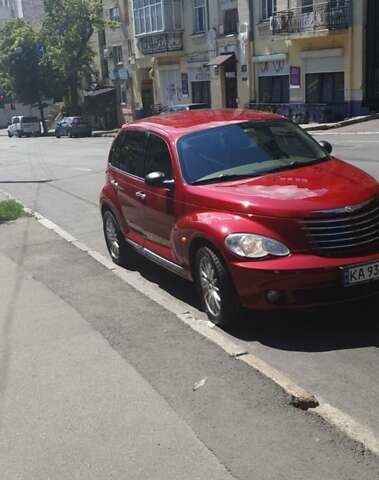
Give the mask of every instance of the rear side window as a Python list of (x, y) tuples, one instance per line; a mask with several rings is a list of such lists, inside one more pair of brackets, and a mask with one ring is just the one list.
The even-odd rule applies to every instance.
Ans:
[(144, 177), (144, 166), (146, 151), (146, 136), (145, 132), (133, 131), (127, 131), (127, 132), (120, 134), (112, 148), (110, 160), (110, 164), (124, 171), (129, 174), (142, 178)]
[(12, 123), (15, 124), (19, 123), (19, 118), (17, 117), (15, 118), (13, 118)]
[(166, 143), (160, 138), (150, 133), (148, 144), (148, 148), (146, 160), (146, 169), (145, 173), (146, 175), (152, 172), (161, 172), (165, 173), (167, 179), (172, 179), (172, 167), (171, 156), (168, 148)]
[(23, 117), (22, 120), (23, 123), (38, 123), (38, 119), (35, 117)]

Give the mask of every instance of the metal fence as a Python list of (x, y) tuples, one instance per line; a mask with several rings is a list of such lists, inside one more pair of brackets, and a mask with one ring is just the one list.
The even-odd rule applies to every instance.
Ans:
[(289, 9), (291, 10), (280, 11), (274, 14), (271, 20), (271, 27), (273, 34), (287, 34), (312, 31), (317, 30), (335, 30), (348, 28), (352, 22), (352, 0), (331, 0), (327, 2), (315, 3), (310, 11), (305, 11), (304, 7)]

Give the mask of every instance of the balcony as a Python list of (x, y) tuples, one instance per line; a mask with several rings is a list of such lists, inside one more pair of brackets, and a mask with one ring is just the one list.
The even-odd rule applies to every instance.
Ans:
[(138, 38), (138, 47), (141, 52), (145, 55), (151, 54), (155, 54), (179, 51), (183, 50), (183, 32), (176, 32), (174, 33), (160, 33), (154, 34), (144, 37)]
[(317, 32), (326, 30), (331, 31), (346, 29), (352, 24), (352, 0), (334, 0), (326, 2), (318, 3), (314, 3), (312, 11), (304, 13), (304, 8), (296, 8), (289, 10), (277, 12), (271, 19), (270, 29), (274, 35), (279, 34), (288, 34), (286, 35)]

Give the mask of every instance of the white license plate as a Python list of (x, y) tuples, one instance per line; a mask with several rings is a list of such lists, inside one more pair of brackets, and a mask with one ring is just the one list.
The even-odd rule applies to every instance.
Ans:
[(379, 280), (379, 261), (368, 264), (355, 266), (354, 266), (343, 269), (343, 282), (344, 286), (350, 286), (369, 282)]

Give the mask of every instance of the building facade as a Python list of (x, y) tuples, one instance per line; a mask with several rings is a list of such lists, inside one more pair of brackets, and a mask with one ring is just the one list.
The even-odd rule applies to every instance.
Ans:
[(116, 89), (120, 123), (157, 112), (168, 106), (183, 103), (205, 103), (214, 108), (229, 107), (247, 107), (273, 110), (284, 113), (296, 122), (329, 121), (365, 113), (379, 105), (379, 42), (376, 34), (379, 27), (379, 5), (373, 0), (125, 0), (103, 0), (104, 17), (119, 23), (117, 27), (109, 28), (97, 37), (97, 69), (100, 81)]
[(33, 24), (37, 24), (40, 23), (43, 16), (43, 0), (0, 0), (0, 24), (7, 21), (18, 18), (22, 18)]
[(254, 3), (254, 50), (253, 59), (255, 75), (252, 80), (255, 84), (255, 103), (278, 107), (276, 108), (299, 122), (316, 121), (330, 121), (349, 116), (359, 115), (367, 112), (364, 102), (364, 33), (366, 13), (366, 3), (362, 0), (262, 0)]

